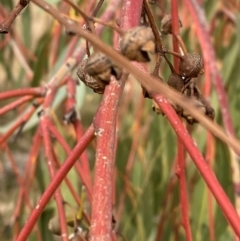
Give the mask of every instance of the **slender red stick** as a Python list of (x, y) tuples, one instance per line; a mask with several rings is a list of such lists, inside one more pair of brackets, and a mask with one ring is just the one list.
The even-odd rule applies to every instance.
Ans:
[[(24, 115), (22, 118), (15, 122), (13, 126), (3, 135), (1, 136), (0, 141), (0, 147), (17, 129), (18, 128), (19, 128), (27, 122), (34, 113), (36, 109), (36, 106), (32, 106)], [(41, 99), (40, 97), (37, 101), (37, 105), (41, 104), (43, 101), (42, 97)]]
[(185, 169), (184, 150), (185, 150), (184, 146), (181, 141), (180, 137), (178, 137), (178, 162), (176, 170), (176, 175), (178, 176), (180, 183), (180, 197), (181, 203), (182, 217), (182, 224), (185, 230), (186, 236), (186, 240), (188, 241), (192, 241), (192, 237), (190, 225), (189, 221), (188, 206), (189, 206), (188, 201), (187, 188), (185, 176)]
[[(117, 109), (119, 101), (124, 85), (126, 74), (122, 78), (122, 82), (121, 87), (114, 79), (110, 85), (106, 87), (101, 105), (94, 121), (95, 132), (97, 133), (97, 147), (94, 182), (93, 193), (92, 211), (90, 233), (90, 241), (108, 241), (112, 240), (112, 185), (114, 168), (115, 142), (115, 137), (117, 114)], [(142, 0), (130, 1), (124, 0), (122, 9), (121, 26), (123, 29), (127, 29), (138, 24), (140, 18), (142, 6)]]
[(94, 137), (94, 129), (92, 125), (91, 125), (80, 140), (72, 151), (71, 156), (70, 154), (64, 163), (58, 171), (47, 188), (38, 202), (37, 206), (35, 208), (30, 215), (25, 225), (21, 231), (16, 241), (26, 241), (34, 225), (52, 196), (69, 171), (72, 167), (83, 151), (93, 139)]
[[(73, 125), (74, 128), (76, 133), (77, 139), (78, 140), (80, 139), (83, 133), (82, 127), (81, 124), (80, 119), (78, 116), (76, 108), (76, 100), (75, 96), (76, 90), (76, 82), (73, 78), (69, 78), (67, 82), (67, 90), (68, 96), (66, 105), (67, 111), (68, 114), (69, 112), (71, 116), (73, 112), (73, 116), (74, 114), (73, 120), (70, 120)], [(85, 184), (88, 192), (90, 202), (91, 204), (91, 196), (92, 182), (90, 169), (89, 165), (89, 161), (87, 157), (86, 151), (85, 150), (80, 159), (80, 163), (76, 161), (76, 167), (82, 179), (83, 177), (84, 179), (84, 186)]]
[(112, 191), (113, 171), (115, 155), (114, 149), (115, 145), (115, 135), (117, 115), (118, 108), (119, 98), (115, 98), (120, 96), (123, 89), (124, 84), (120, 85), (116, 80), (113, 80), (111, 84), (105, 89), (105, 93), (99, 110), (95, 118), (94, 123), (95, 131), (97, 134), (97, 146), (94, 182), (93, 190), (92, 213), (91, 217), (90, 238), (91, 241), (97, 241), (104, 240), (109, 241), (111, 240), (112, 226)]
[(27, 102), (33, 99), (33, 96), (25, 96), (21, 98), (1, 108), (0, 109), (0, 115), (3, 115), (8, 112), (14, 109)]
[[(212, 194), (208, 188), (207, 196), (208, 202), (208, 211), (209, 225), (210, 241), (215, 241), (214, 223), (214, 218), (213, 205), (213, 201)], [(208, 162), (210, 168), (212, 168), (212, 164), (214, 157), (214, 148), (215, 142), (214, 144), (214, 139), (213, 135), (209, 132), (207, 134), (206, 157), (206, 161)]]
[[(188, 209), (189, 206), (188, 199), (186, 182), (185, 173), (185, 150), (180, 138), (178, 136), (178, 161), (177, 166), (176, 173), (179, 179), (180, 185), (179, 184), (180, 192), (181, 207), (182, 215), (182, 224), (185, 230), (186, 238), (187, 241), (192, 241), (191, 226), (190, 228)], [(178, 7), (178, 0), (172, 0), (171, 3), (172, 26), (172, 32), (176, 37), (179, 33), (179, 28)], [(179, 48), (177, 39), (173, 36), (172, 40), (173, 42), (173, 46), (174, 52), (180, 53), (179, 52)], [(174, 56), (174, 66), (177, 71), (178, 69), (179, 59)]]
[(189, 134), (174, 110), (169, 104), (165, 98), (159, 95), (154, 95), (154, 99), (161, 109), (162, 109), (176, 133), (181, 140), (192, 159), (197, 167), (208, 186), (211, 191), (215, 197), (223, 212), (237, 235), (240, 237), (240, 219), (236, 211), (219, 183), (216, 178), (214, 174), (204, 159), (202, 155), (195, 145)]
[(209, 66), (212, 76), (212, 80), (216, 90), (219, 102), (221, 113), (222, 111), (222, 116), (225, 128), (228, 133), (234, 136), (234, 133), (232, 121), (229, 109), (227, 97), (224, 87), (223, 81), (217, 66), (216, 56), (215, 55), (213, 45), (212, 47), (210, 36), (208, 32), (208, 28), (206, 19), (203, 10), (199, 5), (196, 0), (185, 0), (186, 5), (188, 8), (196, 26), (196, 31), (200, 42), (201, 48), (203, 52), (204, 62), (205, 66)]
[[(50, 122), (49, 119), (49, 109), (56, 92), (57, 88), (54, 84), (49, 84), (48, 87), (43, 105), (43, 109), (41, 113), (40, 114), (40, 124), (42, 133), (44, 150), (47, 164), (50, 175), (51, 180), (54, 178), (56, 171), (54, 163), (53, 147), (52, 144), (48, 127)], [(66, 217), (64, 208), (63, 204), (63, 200), (60, 189), (57, 189), (54, 194), (54, 196), (56, 203), (57, 207), (60, 226), (61, 231), (61, 235), (62, 241), (68, 241), (68, 231), (66, 221)]]
[[(71, 149), (67, 143), (61, 135), (57, 130), (55, 126), (51, 123), (50, 123), (48, 127), (49, 129), (63, 148), (67, 154), (68, 155), (72, 154), (71, 153)], [(81, 178), (83, 183), (86, 187), (88, 194), (90, 203), (91, 203), (92, 197), (92, 187), (88, 182), (89, 179), (86, 177), (86, 173), (84, 173), (84, 171), (81, 165), (77, 161), (75, 164), (76, 167), (77, 162), (78, 164), (76, 170), (79, 174)]]
[(0, 93), (0, 100), (4, 100), (5, 99), (17, 97), (29, 95), (35, 96), (37, 97), (44, 96), (45, 92), (45, 88), (41, 87), (37, 87), (35, 88), (24, 88), (13, 90), (6, 91), (2, 93)]

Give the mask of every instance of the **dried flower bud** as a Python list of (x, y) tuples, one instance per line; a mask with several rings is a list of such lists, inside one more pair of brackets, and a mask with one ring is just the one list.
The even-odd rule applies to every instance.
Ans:
[(167, 82), (168, 85), (180, 92), (181, 92), (184, 87), (184, 79), (179, 75), (175, 73), (172, 73), (169, 77), (168, 81)]
[(121, 53), (129, 59), (133, 61), (146, 62), (150, 61), (150, 57), (149, 57), (148, 53), (154, 53), (155, 51), (155, 39), (151, 28), (149, 27), (142, 26), (138, 26), (127, 31), (124, 35), (121, 41), (120, 45)]
[[(207, 101), (202, 95), (196, 85), (195, 82), (191, 82), (188, 86), (184, 91), (183, 94), (193, 100), (194, 102), (195, 107), (201, 112), (208, 117), (213, 120), (215, 116), (215, 112), (214, 110)], [(186, 110), (184, 110), (181, 115), (186, 119), (189, 124), (199, 123), (198, 122), (198, 121), (191, 116)]]
[(60, 236), (61, 234), (61, 230), (59, 222), (59, 217), (57, 216), (55, 216), (49, 220), (48, 225), (48, 229), (54, 234)]
[(203, 74), (204, 70), (203, 69), (203, 64), (202, 59), (200, 55), (195, 53), (191, 53), (183, 56), (182, 57), (179, 64), (179, 71), (182, 76), (186, 77), (190, 77), (192, 78), (197, 77), (202, 74)]
[(86, 73), (97, 80), (103, 82), (107, 84), (111, 81), (110, 80), (111, 75), (115, 76), (117, 78), (115, 79), (120, 79), (122, 74), (122, 69), (113, 63), (113, 61), (104, 54), (99, 52), (96, 52), (88, 58), (85, 68)]
[[(60, 236), (61, 234), (61, 229), (59, 221), (59, 216), (57, 215), (53, 217), (49, 220), (48, 224), (48, 228), (50, 232), (51, 231), (54, 234)], [(77, 220), (75, 217), (75, 215), (71, 212), (66, 212), (66, 216), (67, 224), (69, 227), (74, 227), (75, 224), (80, 225), (81, 220)]]
[(86, 65), (87, 59), (83, 61), (82, 62), (79, 67), (77, 74), (80, 79), (84, 84), (92, 89), (93, 89), (93, 91), (99, 94), (103, 94), (106, 85), (107, 84), (103, 82), (90, 76), (90, 75), (86, 73), (85, 67)]
[[(172, 19), (171, 15), (165, 15), (162, 20), (161, 23), (161, 33), (165, 35), (170, 34), (172, 34)], [(180, 20), (179, 21), (179, 27), (182, 27), (182, 24)]]
[[(182, 115), (182, 117), (186, 119), (186, 121), (190, 124), (198, 123), (198, 121), (192, 117), (190, 113), (187, 112), (189, 111), (183, 110)], [(201, 112), (203, 113), (201, 114), (206, 114), (206, 109), (202, 102), (201, 101), (196, 99), (192, 99), (193, 102), (194, 100), (194, 106)]]
[(201, 95), (200, 94), (199, 99), (203, 104), (205, 107), (206, 111), (205, 115), (211, 119), (212, 120), (214, 120), (215, 116), (215, 112), (214, 110), (208, 101)]

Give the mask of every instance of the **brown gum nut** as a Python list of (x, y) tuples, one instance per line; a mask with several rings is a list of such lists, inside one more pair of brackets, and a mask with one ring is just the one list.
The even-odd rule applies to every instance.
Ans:
[(168, 81), (167, 82), (168, 85), (180, 92), (181, 92), (182, 88), (183, 90), (184, 84), (184, 79), (179, 75), (175, 73), (172, 73), (169, 77)]
[(80, 65), (80, 67), (77, 72), (77, 74), (80, 80), (87, 86), (92, 89), (93, 89), (93, 91), (99, 94), (103, 94), (106, 84), (101, 81), (98, 80), (92, 77), (88, 74), (85, 71), (85, 67), (87, 60), (84, 60)]
[(197, 77), (202, 74), (203, 74), (204, 70), (203, 69), (203, 64), (202, 59), (200, 55), (195, 53), (191, 53), (184, 55), (180, 61), (179, 66), (179, 74), (185, 77), (190, 77), (192, 78)]
[(142, 62), (146, 62), (150, 61), (150, 57), (149, 57), (148, 53), (154, 53), (155, 51), (155, 39), (151, 28), (143, 26), (138, 26), (127, 31), (124, 35), (121, 41), (120, 45), (121, 53), (129, 59), (129, 60)]
[(87, 62), (85, 67), (86, 73), (98, 80), (104, 82), (109, 83), (111, 75), (113, 75), (117, 78), (115, 79), (120, 79), (121, 75), (122, 75), (122, 71), (118, 66), (113, 63), (111, 59), (106, 56), (105, 54), (98, 52), (96, 52), (88, 58)]
[(215, 111), (206, 99), (201, 95), (199, 97), (199, 101), (201, 101), (204, 106), (206, 110), (206, 114), (205, 112), (206, 116), (207, 116), (211, 119), (214, 120), (215, 116)]
[[(161, 33), (165, 35), (170, 34), (172, 34), (172, 19), (171, 15), (166, 15), (162, 18), (161, 25)], [(180, 20), (179, 21), (179, 27), (182, 27), (182, 24)]]
[(48, 229), (54, 234), (60, 236), (61, 234), (61, 229), (59, 223), (59, 218), (60, 217), (56, 216), (52, 218), (51, 218), (48, 223)]

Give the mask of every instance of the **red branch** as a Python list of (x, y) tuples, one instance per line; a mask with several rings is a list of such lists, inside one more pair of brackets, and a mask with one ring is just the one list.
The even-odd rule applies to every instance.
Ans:
[(23, 96), (30, 95), (38, 97), (44, 96), (45, 95), (45, 91), (46, 89), (42, 87), (38, 87), (34, 88), (24, 88), (13, 90), (6, 91), (2, 93), (0, 93), (0, 100), (2, 100), (10, 98), (18, 97)]
[[(23, 179), (20, 175), (16, 163), (12, 154), (8, 146), (6, 145), (5, 144), (5, 149), (8, 156), (13, 169), (13, 171), (14, 173), (19, 186), (23, 187), (24, 186)], [(14, 226), (13, 224), (14, 233), (14, 241), (19, 231), (19, 223), (18, 225), (19, 219), (18, 220), (19, 215), (19, 211), (18, 213), (15, 212), (13, 216), (14, 220)], [(16, 206), (18, 206), (18, 210), (20, 211), (22, 201), (22, 197), (24, 193), (23, 189), (21, 189), (19, 193), (20, 200), (19, 198)], [(31, 205), (29, 197), (26, 195), (25, 196), (25, 204), (29, 209), (31, 213), (32, 210), (32, 205)], [(38, 226), (36, 224), (34, 227), (35, 232), (36, 230), (37, 239), (40, 241), (42, 240), (42, 237)]]
[[(40, 124), (42, 133), (44, 150), (45, 151), (46, 161), (50, 175), (51, 181), (54, 177), (56, 172), (56, 169), (54, 163), (54, 159), (53, 148), (52, 144), (48, 127), (50, 122), (49, 118), (49, 109), (54, 98), (57, 89), (54, 83), (52, 83), (48, 85), (48, 87), (43, 105), (43, 109), (41, 113), (40, 114)], [(68, 231), (66, 221), (66, 217), (64, 208), (63, 204), (63, 200), (60, 189), (57, 189), (54, 194), (55, 199), (58, 211), (59, 222), (60, 224), (62, 241), (68, 241)]]
[(211, 170), (193, 141), (177, 114), (169, 104), (165, 98), (159, 95), (154, 95), (154, 99), (161, 109), (164, 112), (177, 135), (182, 141), (183, 144), (194, 162), (201, 174), (209, 188), (215, 197), (224, 214), (234, 230), (236, 234), (240, 237), (240, 219), (236, 211), (216, 178), (212, 170)]
[[(210, 241), (215, 241), (214, 223), (214, 216), (213, 205), (213, 201), (212, 194), (208, 188), (207, 196), (208, 202), (208, 209), (209, 227)], [(210, 168), (212, 168), (215, 152), (215, 144), (213, 135), (209, 132), (207, 134), (206, 154), (206, 160), (209, 165)]]
[(111, 241), (112, 225), (112, 191), (113, 171), (115, 155), (115, 136), (117, 116), (118, 109), (119, 97), (123, 89), (124, 84), (119, 84), (116, 80), (112, 80), (112, 83), (105, 89), (105, 93), (100, 107), (94, 121), (94, 126), (97, 137), (96, 159), (93, 192), (92, 213), (91, 217), (90, 240), (98, 241), (102, 240)]
[(39, 127), (36, 132), (33, 138), (32, 145), (29, 156), (28, 160), (25, 166), (25, 170), (24, 172), (23, 179), (21, 187), (19, 191), (19, 194), (17, 199), (18, 201), (15, 207), (14, 215), (13, 215), (15, 219), (17, 219), (20, 213), (22, 204), (22, 200), (24, 196), (28, 196), (30, 186), (33, 180), (34, 175), (36, 166), (36, 161), (40, 147), (41, 142), (40, 131), (40, 127)]
[[(92, 211), (90, 233), (90, 241), (108, 241), (112, 240), (112, 187), (114, 171), (115, 143), (115, 138), (118, 104), (124, 85), (126, 75), (123, 75), (121, 85), (113, 79), (112, 80), (110, 85), (106, 87), (101, 105), (94, 121), (95, 132), (97, 133), (97, 147), (93, 193)], [(124, 30), (132, 27), (138, 25), (141, 14), (142, 6), (142, 0), (136, 1), (132, 1), (124, 0), (123, 3), (121, 21), (121, 26)]]
[[(76, 81), (70, 77), (67, 82), (67, 92), (68, 94), (66, 106), (66, 111), (70, 118), (69, 122), (71, 122), (72, 123), (76, 133), (76, 138), (78, 141), (81, 137), (83, 132), (79, 116), (76, 109), (76, 100), (75, 96), (76, 90)], [(80, 163), (76, 161), (76, 168), (77, 168), (80, 175), (83, 179), (82, 180), (84, 181), (84, 185), (86, 185), (90, 202), (91, 204), (91, 200), (92, 194), (91, 195), (92, 187), (92, 182), (90, 169), (89, 165), (89, 161), (87, 157), (86, 151), (85, 150), (80, 159)]]
[[(181, 207), (182, 213), (182, 224), (185, 230), (186, 238), (187, 241), (192, 241), (191, 226), (190, 228), (188, 209), (189, 206), (188, 201), (187, 188), (186, 184), (185, 171), (185, 150), (184, 146), (181, 141), (179, 137), (178, 140), (178, 145), (177, 164), (176, 173), (179, 179), (180, 185), (179, 184), (180, 192)], [(179, 28), (178, 7), (178, 0), (172, 0), (171, 3), (172, 28), (173, 36), (172, 41), (173, 39), (173, 48), (175, 52), (179, 53), (179, 50), (178, 41), (176, 37), (179, 33)], [(178, 70), (179, 59), (178, 58), (174, 56), (174, 64), (175, 70)]]
[(23, 104), (33, 99), (33, 96), (25, 96), (21, 98), (1, 108), (0, 109), (0, 116), (3, 115), (9, 111), (10, 111), (17, 108), (18, 107)]
[(24, 116), (14, 123), (12, 127), (3, 135), (1, 136), (0, 141), (0, 146), (18, 129), (16, 128), (21, 128), (21, 126), (25, 124), (30, 118), (34, 113), (36, 109), (43, 101), (42, 97), (41, 99), (40, 97), (36, 102), (24, 115)]
[[(87, 176), (88, 173), (85, 173), (84, 170), (79, 162), (77, 161), (75, 164), (76, 170), (81, 178), (83, 183), (86, 187), (90, 203), (91, 203), (92, 197), (92, 187), (90, 183), (89, 184), (89, 179)], [(49, 127), (48, 127), (51, 132), (52, 133), (63, 148), (67, 155), (70, 155), (71, 151), (71, 149), (67, 143), (58, 131), (55, 126), (51, 123), (49, 123)], [(89, 174), (90, 176), (90, 173)]]
[(19, 2), (15, 7), (9, 14), (1, 24), (0, 22), (0, 33), (1, 33), (5, 34), (9, 32), (9, 29), (11, 25), (15, 19), (26, 6), (28, 5), (29, 1), (30, 0), (19, 0)]
[(204, 12), (200, 7), (196, 0), (185, 0), (187, 6), (191, 14), (196, 25), (196, 29), (197, 33), (203, 53), (204, 61), (204, 66), (209, 68), (212, 75), (212, 80), (216, 90), (218, 98), (224, 124), (226, 131), (230, 134), (234, 136), (234, 131), (230, 113), (228, 103), (227, 96), (224, 87), (223, 81), (216, 64), (217, 63), (215, 54), (214, 49), (212, 45)]
[(94, 129), (92, 124), (79, 141), (68, 157), (64, 162), (64, 163), (58, 171), (47, 188), (38, 202), (37, 206), (35, 208), (30, 215), (25, 225), (21, 231), (16, 241), (26, 241), (34, 225), (52, 196), (58, 187), (74, 164), (81, 154), (86, 148), (91, 141), (93, 140), (94, 136)]
[(176, 175), (178, 176), (180, 183), (180, 195), (182, 214), (182, 224), (185, 230), (186, 236), (186, 240), (188, 241), (192, 241), (192, 237), (190, 225), (189, 221), (188, 206), (189, 206), (188, 201), (187, 188), (185, 176), (185, 169), (184, 150), (185, 150), (184, 146), (181, 141), (179, 137), (178, 139), (178, 160), (176, 170)]

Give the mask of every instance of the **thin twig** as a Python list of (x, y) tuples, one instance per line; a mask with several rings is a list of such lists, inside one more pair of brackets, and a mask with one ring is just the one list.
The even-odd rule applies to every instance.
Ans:
[(0, 22), (0, 33), (4, 34), (8, 33), (11, 26), (11, 25), (15, 19), (26, 6), (28, 5), (29, 1), (30, 0), (19, 0), (19, 2), (15, 7), (4, 20), (1, 24)]
[(154, 18), (150, 9), (146, 0), (143, 0), (143, 3), (144, 9), (148, 17), (149, 22), (152, 29), (153, 33), (155, 37), (156, 43), (156, 49), (158, 53), (161, 53), (162, 51), (162, 42), (160, 36), (159, 31), (154, 20)]
[(239, 222), (240, 224), (240, 219), (234, 208), (232, 204), (225, 193), (223, 189), (217, 180), (213, 172), (209, 167), (202, 155), (194, 143), (186, 129), (179, 118), (176, 113), (166, 100), (165, 98), (159, 95), (154, 95), (154, 99), (166, 116), (178, 136), (181, 140), (185, 147), (201, 174), (209, 188), (215, 197), (223, 212), (234, 230), (236, 234), (240, 237), (240, 229)]
[(71, 153), (68, 157), (64, 162), (64, 163), (58, 171), (47, 188), (46, 189), (34, 210), (32, 211), (27, 223), (26, 223), (24, 227), (21, 231), (16, 241), (25, 241), (29, 235), (38, 218), (49, 201), (53, 194), (59, 186), (62, 181), (74, 164), (83, 151), (85, 150), (89, 143), (93, 140), (94, 136), (94, 129), (92, 125), (91, 125), (84, 135), (79, 141)]

